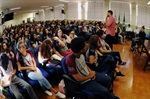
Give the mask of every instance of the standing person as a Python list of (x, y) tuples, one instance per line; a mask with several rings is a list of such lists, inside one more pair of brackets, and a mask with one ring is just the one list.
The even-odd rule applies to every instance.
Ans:
[(112, 50), (113, 48), (113, 44), (115, 36), (115, 27), (116, 23), (115, 22), (115, 18), (113, 16), (113, 11), (109, 10), (108, 11), (108, 12), (105, 25), (106, 25), (106, 35), (107, 33), (106, 37), (106, 41), (109, 45)]

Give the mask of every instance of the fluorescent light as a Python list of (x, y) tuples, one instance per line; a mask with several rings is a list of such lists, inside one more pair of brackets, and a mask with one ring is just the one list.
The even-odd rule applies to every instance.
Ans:
[(70, 1), (64, 0), (58, 0), (61, 2), (68, 2)]
[(146, 4), (150, 5), (150, 1)]
[(21, 7), (18, 7), (14, 8), (9, 9), (11, 10), (16, 10), (21, 9)]
[(43, 8), (50, 7), (48, 6), (40, 6)]

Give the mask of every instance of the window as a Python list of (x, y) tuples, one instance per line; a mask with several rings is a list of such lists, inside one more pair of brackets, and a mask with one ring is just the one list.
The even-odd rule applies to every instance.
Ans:
[(44, 14), (44, 10), (40, 10), (39, 13), (39, 20), (41, 21), (45, 21)]
[(50, 9), (46, 9), (45, 12), (45, 20), (53, 20), (53, 13)]
[(67, 18), (71, 20), (75, 20), (80, 19), (82, 18), (81, 13), (81, 3), (70, 3), (68, 4), (68, 8), (67, 12), (68, 10), (68, 14)]
[(94, 1), (96, 2), (92, 1), (90, 2), (86, 2), (85, 5), (85, 19), (88, 20), (99, 20), (103, 21), (104, 19), (104, 2), (102, 1)]
[(143, 24), (146, 28), (150, 28), (150, 7), (147, 7), (142, 5), (138, 5), (136, 6), (137, 10), (136, 8), (137, 11), (136, 12), (137, 20), (136, 21), (138, 26), (143, 26)]
[[(116, 19), (116, 22), (121, 21), (119, 22), (123, 22), (124, 19), (126, 24), (127, 23), (130, 24), (131, 11), (131, 7), (130, 3), (124, 2), (111, 1), (110, 3), (110, 7), (114, 14), (113, 14)], [(120, 16), (120, 21), (119, 19)]]
[(62, 10), (64, 6), (63, 4), (59, 5), (54, 7), (54, 12), (55, 20), (63, 20), (64, 18), (64, 14), (62, 14)]

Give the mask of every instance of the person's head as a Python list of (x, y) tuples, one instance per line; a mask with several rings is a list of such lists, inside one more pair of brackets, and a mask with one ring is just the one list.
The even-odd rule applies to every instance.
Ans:
[(25, 37), (26, 36), (28, 36), (28, 31), (26, 29), (24, 32)]
[(83, 26), (86, 26), (86, 21), (84, 21), (83, 24)]
[(89, 40), (89, 43), (90, 47), (94, 48), (95, 50), (98, 46), (99, 38), (97, 35), (92, 35)]
[(36, 33), (40, 33), (40, 29), (38, 27), (36, 30)]
[(97, 33), (98, 37), (102, 39), (104, 39), (105, 35), (104, 36), (104, 31), (103, 30), (99, 30)]
[(73, 30), (72, 29), (69, 35), (71, 38), (74, 38), (75, 35), (75, 31)]
[(18, 51), (22, 54), (25, 52), (26, 52), (26, 47), (24, 43), (22, 42), (18, 42), (16, 47)]
[(132, 25), (128, 24), (128, 28), (129, 27)]
[(138, 26), (136, 26), (136, 29), (138, 29)]
[(93, 26), (92, 22), (90, 22), (89, 25), (91, 28)]
[(17, 42), (21, 42), (22, 41), (22, 37), (20, 36), (18, 37), (17, 38)]
[(13, 34), (11, 33), (10, 32), (9, 38), (13, 38)]
[(99, 24), (97, 22), (95, 26), (97, 29), (99, 26)]
[(142, 26), (141, 29), (142, 32), (146, 31), (145, 30), (145, 26)]
[(59, 30), (57, 31), (56, 36), (61, 37), (63, 36), (63, 33), (61, 29), (57, 29)]
[(108, 11), (107, 15), (110, 16), (114, 15), (113, 14), (113, 11), (112, 10), (108, 10)]
[(49, 32), (47, 28), (45, 30), (46, 35), (47, 34), (49, 34)]
[(33, 39), (36, 39), (37, 38), (37, 34), (35, 33), (33, 33)]
[(2, 42), (1, 45), (2, 45), (1, 50), (3, 52), (8, 51), (8, 44), (7, 46), (6, 42)]
[(74, 38), (71, 42), (71, 45), (70, 45), (73, 52), (77, 58), (79, 58), (81, 54), (85, 53), (87, 50), (87, 46), (85, 45), (87, 45), (84, 38), (82, 37), (76, 37), (78, 38)]
[(40, 49), (41, 55), (42, 56), (45, 58), (50, 58), (51, 57), (51, 53), (50, 50), (52, 50), (52, 41), (51, 43), (50, 39), (45, 39), (41, 45)]

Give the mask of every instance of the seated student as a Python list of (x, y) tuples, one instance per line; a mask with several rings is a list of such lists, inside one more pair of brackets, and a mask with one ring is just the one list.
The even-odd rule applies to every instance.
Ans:
[(71, 30), (67, 39), (66, 40), (68, 43), (69, 45), (71, 43), (72, 39), (76, 38), (77, 36), (75, 32), (75, 30)]
[(61, 29), (58, 29), (58, 30), (56, 34), (57, 37), (53, 37), (53, 41), (54, 40), (58, 41), (58, 49), (61, 55), (65, 56), (71, 53), (72, 52), (69, 48), (68, 50), (67, 43), (69, 43), (65, 40), (69, 37), (65, 34), (63, 34)]
[(99, 37), (97, 35), (93, 35), (93, 37), (92, 35), (89, 41), (89, 46), (90, 46), (87, 52), (86, 53), (86, 57), (89, 63), (89, 67), (90, 66), (92, 70), (99, 72), (102, 72), (108, 70), (107, 74), (110, 75), (112, 72), (113, 71), (115, 70), (116, 72), (116, 76), (124, 76), (118, 69), (116, 66), (116, 63), (113, 57), (109, 55), (105, 56), (107, 55), (103, 56), (98, 50), (99, 49), (97, 49), (100, 42), (99, 41)]
[(116, 28), (115, 31), (116, 35), (116, 39), (117, 41), (115, 42), (118, 42), (119, 37), (120, 39), (120, 43), (123, 44), (124, 44), (124, 34), (123, 34), (121, 29), (118, 24), (116, 24)]
[(129, 23), (126, 29), (126, 38), (129, 39), (133, 38), (134, 34), (130, 24)]
[[(78, 37), (74, 39), (71, 42), (71, 48), (73, 52), (74, 53), (72, 53), (68, 56), (66, 60), (66, 64), (68, 69), (69, 75), (72, 75), (74, 79), (78, 81), (80, 84), (81, 82), (81, 87), (86, 90), (89, 91), (103, 99), (120, 99), (119, 97), (115, 96), (110, 91), (110, 87), (112, 79), (108, 76), (106, 76), (104, 75), (91, 70), (87, 65), (85, 61), (85, 59), (83, 53), (85, 53), (87, 49), (87, 46), (86, 46), (84, 38), (80, 37)], [(78, 48), (77, 46), (78, 44)]]
[(134, 30), (135, 37), (138, 37), (139, 35), (139, 29), (137, 25)]
[(58, 62), (62, 60), (61, 59), (64, 57), (57, 51), (56, 50), (53, 46), (51, 41), (49, 40), (51, 39), (45, 39), (41, 45), (38, 52), (38, 60), (40, 64), (45, 65), (47, 66), (45, 67), (52, 68), (53, 68), (59, 71), (61, 70), (61, 66), (59, 65), (54, 66), (54, 64), (50, 64), (48, 61), (52, 60), (51, 61), (55, 60), (53, 61), (58, 60)]
[(97, 34), (95, 33), (98, 32), (100, 29), (98, 22), (97, 24), (96, 22), (95, 27), (93, 31), (93, 34)]
[(7, 43), (3, 42), (1, 44), (2, 48), (1, 46), (1, 53), (3, 53), (7, 55), (9, 57), (14, 58), (14, 53), (13, 52), (9, 50)]
[[(100, 42), (99, 51), (104, 55), (109, 55), (113, 56), (116, 60), (116, 62), (119, 62), (119, 65), (125, 65), (126, 63), (127, 62), (123, 62), (121, 59), (120, 53), (117, 51), (112, 51), (110, 47), (104, 40), (104, 32), (101, 30), (97, 32), (97, 34), (99, 37)], [(108, 49), (107, 50), (107, 48), (108, 48)]]
[(131, 50), (134, 50), (135, 45), (139, 42), (145, 43), (144, 42), (146, 36), (145, 29), (144, 25), (143, 27), (142, 25), (141, 30), (139, 33), (139, 36), (137, 37), (132, 39)]
[(44, 77), (40, 71), (36, 66), (36, 63), (32, 54), (30, 51), (26, 50), (25, 44), (22, 42), (18, 42), (17, 45), (17, 50), (19, 51), (16, 57), (17, 61), (17, 65), (19, 70), (21, 71), (22, 70), (26, 70), (27, 75), (30, 79), (34, 80), (38, 80), (39, 83), (41, 87), (47, 95), (52, 96), (52, 93), (49, 91), (47, 90), (49, 90), (53, 91), (56, 95), (57, 96), (61, 98), (65, 98), (65, 95), (55, 90), (51, 85), (45, 77), (44, 79)]
[(20, 92), (19, 93), (19, 89), (22, 89), (27, 91), (31, 99), (38, 99), (32, 88), (28, 83), (23, 80), (19, 78), (15, 75), (16, 73), (16, 69), (14, 69), (13, 64), (12, 62), (6, 54), (2, 54), (1, 57), (1, 62), (0, 60), (1, 64), (0, 69), (2, 73), (3, 77), (2, 78), (2, 86), (7, 87), (5, 86), (9, 86), (11, 91), (13, 92), (14, 96), (18, 99), (22, 99), (24, 98)]

